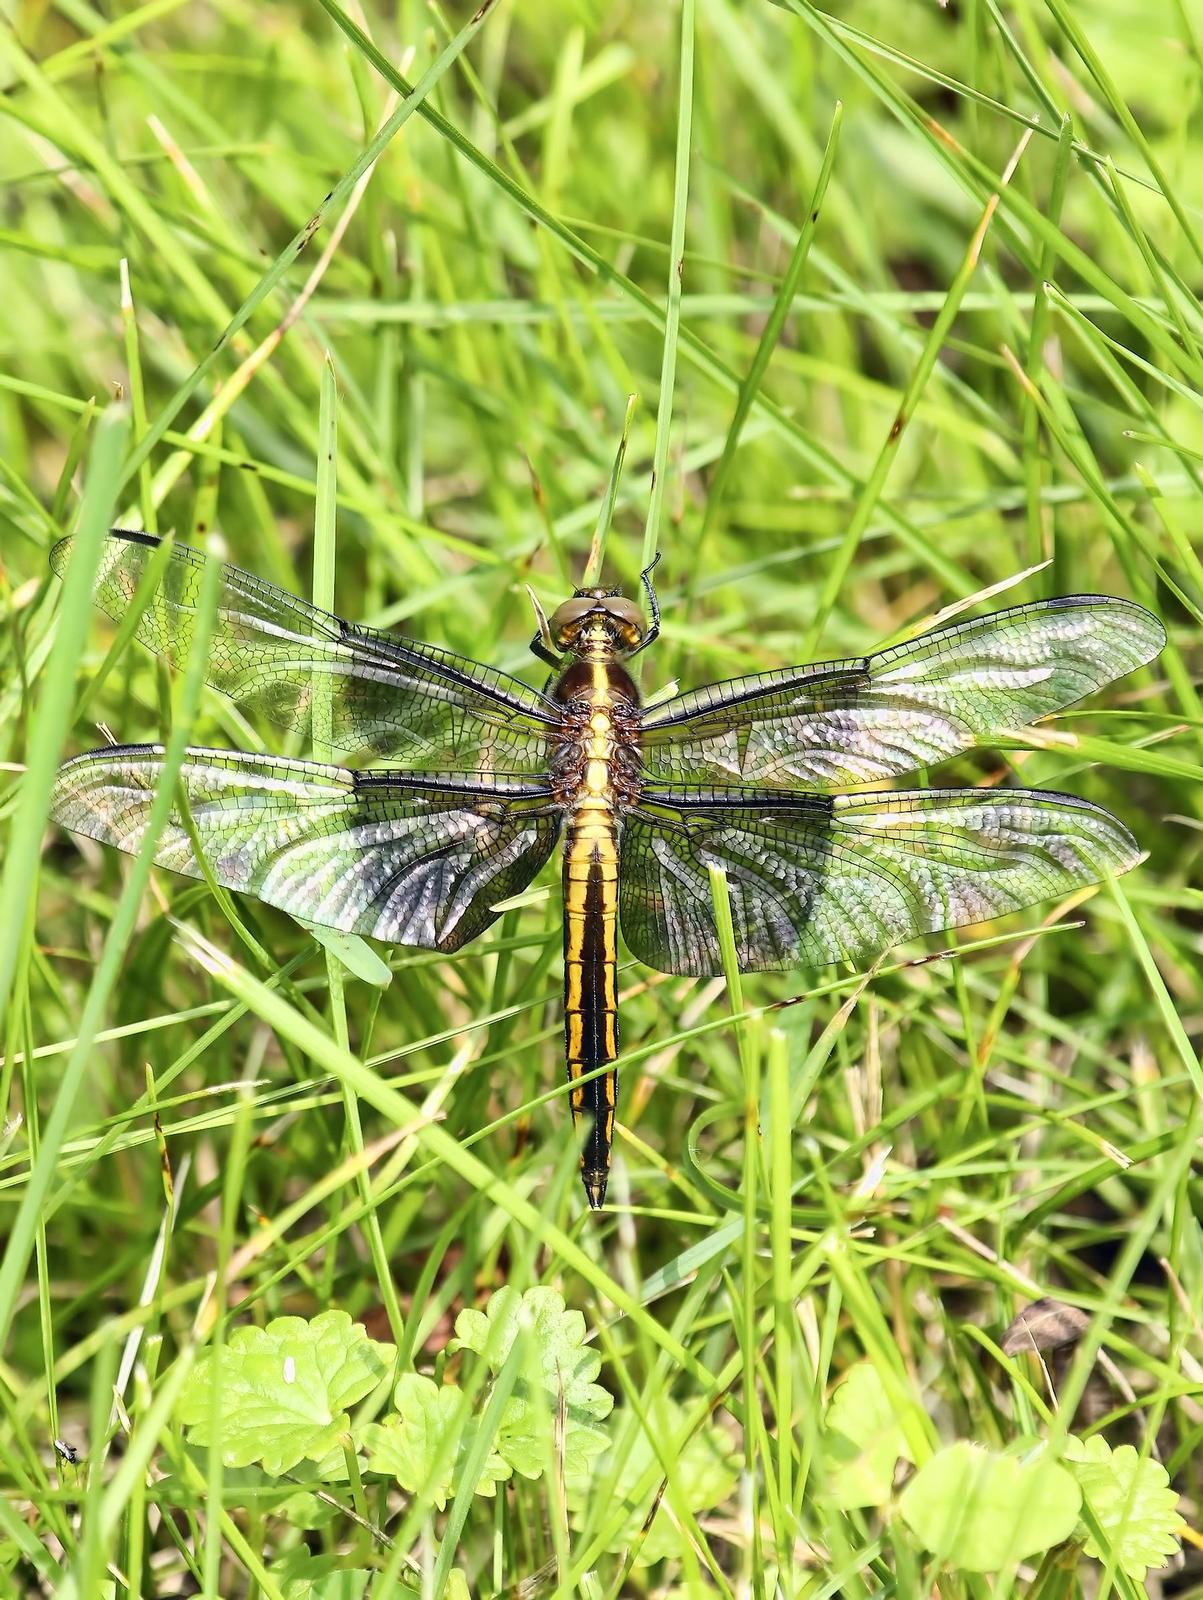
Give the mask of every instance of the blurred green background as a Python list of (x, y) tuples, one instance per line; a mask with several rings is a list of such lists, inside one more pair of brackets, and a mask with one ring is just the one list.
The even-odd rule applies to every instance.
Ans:
[[(627, 1441), (653, 1439), (652, 1397), (684, 1408), (721, 1458), (647, 1562), (631, 1541), (665, 1476), (622, 1498), (612, 1469), (560, 1539), (556, 1496), (541, 1482), (475, 1504), (455, 1539), (472, 1594), (508, 1593), (539, 1570), (548, 1592), (649, 1592), (918, 1593), (935, 1568), (892, 1509), (849, 1511), (821, 1494), (823, 1407), (834, 1383), (864, 1356), (893, 1377), (919, 1437), (1009, 1447), (1044, 1432), (1048, 1372), (1006, 1369), (990, 1349), (1021, 1304), (1053, 1293), (1089, 1313), (1112, 1376), (1085, 1360), (1075, 1384), (1103, 1385), (1107, 1435), (1157, 1450), (1194, 1523), (1203, 1254), (1192, 1160), (1200, 1126), (1200, 508), (1203, 503), (1203, 14), (1192, 0), (901, 0), (900, 4), (499, 2), (474, 25), (469, 7), (191, 4), (27, 0), (1, 34), (0, 757), (7, 842), (0, 888), (3, 1072), (0, 1469), (13, 1507), (0, 1537), (14, 1585), (38, 1567), (13, 1522), (36, 1530), (43, 1585), (93, 1573), (144, 1524), (145, 1593), (171, 1593), (181, 1557), (140, 1490), (72, 1524), (49, 1463), (55, 1434), (98, 1448), (115, 1362), (135, 1326), (154, 1360), (122, 1393), (137, 1419), (172, 1363), (225, 1327), (339, 1306), (431, 1371), (456, 1313), (501, 1286), (553, 1285), (586, 1316)], [(1126, 594), (1158, 610), (1172, 639), (1160, 661), (1019, 748), (970, 755), (937, 781), (1021, 779), (1099, 800), (1130, 823), (1150, 858), (1117, 889), (898, 953), (867, 987), (836, 971), (745, 979), (742, 1007), (722, 986), (623, 968), (625, 1066), (611, 1210), (585, 1216), (562, 1082), (558, 879), (454, 961), (387, 948), (388, 988), (341, 977), (303, 927), (240, 901), (251, 950), (203, 886), (157, 873), (129, 928), (117, 908), (129, 862), (53, 830), (35, 872), (36, 765), (100, 742), (155, 739), (170, 715), (171, 685), (135, 645), (80, 707), (114, 634), (103, 619), (60, 618), (46, 553), (93, 491), (118, 521), (201, 542), (216, 528), (237, 565), (309, 594), (316, 522), (335, 540), (336, 607), (539, 681), (525, 583), (550, 607), (582, 579), (631, 395), (636, 405), (606, 556), (606, 577), (633, 591), (645, 549), (660, 547), (664, 635), (644, 667), (645, 691), (870, 649), (998, 586), (997, 605), (1075, 590)], [(169, 913), (352, 1052), (505, 1183), (493, 1193), (428, 1148), (376, 1149), (396, 1120), (338, 1083), (260, 1000), (196, 958)], [(941, 1577), (942, 1593), (1087, 1593), (1098, 1566), (1033, 1560), (1016, 1578)], [(195, 741), (248, 749), (283, 747), (206, 693)], [(214, 1594), (255, 1593), (230, 1530), (195, 1515), (189, 1536), (218, 1550)], [(269, 1563), (299, 1539), (294, 1524), (254, 1515), (249, 1540)], [(789, 1117), (768, 1115), (772, 1062), (784, 1071)], [(155, 1103), (177, 1192), (168, 1206), (153, 1117)], [(355, 166), (391, 117), (396, 125), (361, 181)], [(985, 939), (961, 958), (915, 965), (914, 956)]]

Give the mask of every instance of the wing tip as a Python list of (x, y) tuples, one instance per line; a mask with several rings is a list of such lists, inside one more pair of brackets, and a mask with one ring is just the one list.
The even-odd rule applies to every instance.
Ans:
[[(55, 542), (50, 548), (48, 559), (51, 570), (61, 579), (64, 575), (77, 535), (69, 534)], [(163, 542), (161, 537), (139, 530), (112, 527), (107, 530), (106, 539), (142, 545), (151, 548), (156, 548)]]
[(61, 579), (64, 575), (74, 540), (74, 535), (67, 535), (54, 543), (49, 552), (48, 561), (52, 572)]
[[(110, 842), (109, 832), (99, 832), (81, 824), (78, 807), (87, 806), (86, 795), (98, 787), (97, 782), (84, 776), (90, 769), (102, 775), (114, 771), (124, 763), (161, 759), (165, 753), (164, 745), (148, 744), (129, 744), (105, 746), (81, 752), (67, 759), (58, 768), (51, 787), (47, 816), (50, 822), (104, 842)], [(94, 809), (87, 807), (87, 817), (95, 816)]]
[(1124, 612), (1147, 633), (1147, 638), (1140, 642), (1141, 655), (1130, 670), (1135, 670), (1136, 666), (1144, 665), (1156, 658), (1168, 641), (1167, 631), (1160, 617), (1146, 606), (1128, 597), (1091, 593), (1083, 593), (1057, 597), (1043, 603), (1053, 609), (1094, 608), (1103, 610), (1113, 615)]
[(1099, 847), (1098, 855), (1092, 854), (1090, 864), (1096, 875), (1090, 882), (1103, 883), (1107, 878), (1123, 876), (1148, 857), (1149, 852), (1143, 848), (1128, 826), (1105, 807), (1084, 797), (1053, 789), (1032, 790), (996, 790), (1000, 794), (1022, 794), (1042, 801), (1051, 801), (1068, 810), (1090, 814), (1100, 825), (1098, 832), (1092, 835)]

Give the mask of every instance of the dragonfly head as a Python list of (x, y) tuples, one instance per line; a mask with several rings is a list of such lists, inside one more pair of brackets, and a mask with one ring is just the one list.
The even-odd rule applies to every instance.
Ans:
[(555, 648), (562, 653), (586, 657), (599, 650), (609, 650), (624, 656), (637, 649), (644, 640), (647, 631), (640, 606), (617, 590), (589, 588), (577, 590), (572, 598), (559, 606), (550, 619), (550, 631)]

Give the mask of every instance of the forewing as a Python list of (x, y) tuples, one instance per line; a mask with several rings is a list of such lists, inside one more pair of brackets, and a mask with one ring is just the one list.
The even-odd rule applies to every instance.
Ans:
[(883, 951), (914, 936), (988, 920), (1128, 870), (1140, 856), (1135, 840), (1115, 818), (1088, 802), (1053, 792), (989, 789), (951, 789), (803, 798), (788, 807), (770, 793), (723, 805), (643, 808), (628, 815), (621, 838), (620, 913), (625, 942), (640, 960), (663, 971), (700, 976), (722, 972), (708, 870), (712, 865), (726, 872), (739, 966), (744, 970), (772, 970), (846, 960), (862, 967)]
[[(219, 882), (310, 922), (395, 943), (454, 951), (483, 931), (496, 918), (492, 906), (525, 888), (548, 859), (559, 835), (560, 816), (532, 786), (513, 784), (466, 793), (463, 787), (262, 756), (190, 748), (179, 777), (189, 816), (211, 874)], [(52, 815), (63, 826), (130, 853), (137, 853), (145, 833), (154, 791), (164, 765), (161, 746), (130, 746), (90, 752), (65, 763), (55, 781)], [(158, 840), (154, 858), (160, 866), (195, 877), (203, 876), (184, 818), (175, 810)]]
[(641, 754), (647, 778), (673, 783), (742, 784), (821, 791), (883, 781), (946, 758), (982, 740), (1014, 730), (1068, 706), (1152, 659), (1165, 644), (1164, 628), (1154, 616), (1135, 603), (1101, 596), (1072, 596), (1018, 607), (941, 629), (868, 657), (735, 679), (678, 696), (644, 715)]
[[(547, 739), (559, 722), (554, 704), (520, 681), (446, 651), (349, 623), (235, 567), (223, 566), (217, 618), (207, 649), (209, 682), (246, 709), (313, 738), (315, 700), (322, 706), (322, 742), (337, 751), (366, 752), (411, 769), (513, 775), (537, 773), (547, 766)], [(186, 659), (193, 634), (204, 555), (176, 543), (163, 578), (137, 624), (138, 640), (180, 666)], [(95, 601), (113, 618), (123, 619), (159, 540), (149, 535), (114, 530), (106, 543), (96, 583)], [(50, 558), (57, 573), (64, 570), (71, 540), (57, 544)]]

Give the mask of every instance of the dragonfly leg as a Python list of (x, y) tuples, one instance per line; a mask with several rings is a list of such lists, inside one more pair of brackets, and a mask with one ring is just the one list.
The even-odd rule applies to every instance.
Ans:
[(642, 572), (640, 580), (647, 596), (651, 620), (648, 628), (637, 647), (629, 653), (632, 657), (655, 642), (660, 631), (661, 615), (658, 601), (651, 575), (661, 558), (661, 553), (657, 552), (652, 561)]

